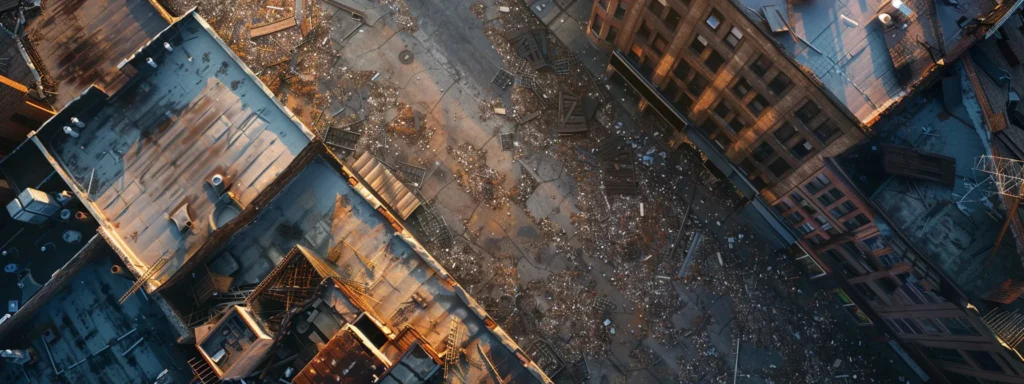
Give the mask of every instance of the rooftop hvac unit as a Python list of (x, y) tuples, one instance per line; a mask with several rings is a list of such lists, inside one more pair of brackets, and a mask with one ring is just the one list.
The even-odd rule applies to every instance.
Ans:
[(47, 219), (57, 213), (61, 206), (54, 198), (47, 193), (34, 189), (28, 188), (21, 192), (16, 199), (12, 201), (7, 205), (7, 209), (12, 218), (24, 222), (35, 224), (40, 224), (45, 223)]

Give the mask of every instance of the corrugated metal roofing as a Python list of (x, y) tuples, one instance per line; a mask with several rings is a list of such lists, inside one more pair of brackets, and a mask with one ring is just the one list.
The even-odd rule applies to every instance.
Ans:
[(404, 221), (419, 207), (421, 203), (396, 176), (391, 173), (385, 166), (368, 152), (364, 152), (354, 163), (353, 168), (366, 182), (368, 186), (383, 198), (384, 202), (399, 214)]

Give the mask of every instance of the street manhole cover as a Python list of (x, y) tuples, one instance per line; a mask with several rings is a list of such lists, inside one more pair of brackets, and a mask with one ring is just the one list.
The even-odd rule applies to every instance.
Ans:
[(408, 50), (404, 50), (400, 52), (398, 57), (400, 62), (403, 64), (409, 64), (413, 62), (414, 56), (412, 52)]

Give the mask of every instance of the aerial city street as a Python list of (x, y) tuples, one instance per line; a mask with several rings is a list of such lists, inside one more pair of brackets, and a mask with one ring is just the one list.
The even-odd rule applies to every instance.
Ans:
[(1024, 178), (1024, 0), (0, 0), (0, 204), (0, 301), (0, 384), (420, 383), (725, 384), (855, 383), (1024, 384)]

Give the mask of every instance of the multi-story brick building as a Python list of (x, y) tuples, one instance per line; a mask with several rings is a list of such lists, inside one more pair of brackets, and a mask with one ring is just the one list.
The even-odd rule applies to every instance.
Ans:
[(978, 309), (969, 304), (980, 295), (964, 292), (945, 259), (935, 262), (933, 249), (919, 250), (919, 237), (903, 235), (899, 227), (906, 222), (887, 218), (887, 204), (877, 204), (861, 190), (835, 158), (872, 139), (875, 129), (906, 108), (903, 102), (955, 69), (955, 61), (975, 43), (986, 38), (1020, 6), (1020, 1), (982, 1), (958, 8), (934, 1), (873, 1), (866, 7), (829, 1), (595, 0), (587, 34), (596, 45), (614, 51), (607, 73), (612, 82), (624, 81), (641, 95), (640, 107), (657, 111), (679, 132), (669, 143), (677, 145), (684, 134), (744, 193), (754, 200), (774, 206), (784, 226), (791, 228), (797, 238), (798, 259), (815, 277), (835, 275), (841, 297), (852, 297), (847, 306), (862, 324), (885, 325), (936, 378), (956, 382), (1024, 382), (1022, 360), (1014, 348), (1004, 348), (1004, 337), (987, 325)]

